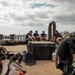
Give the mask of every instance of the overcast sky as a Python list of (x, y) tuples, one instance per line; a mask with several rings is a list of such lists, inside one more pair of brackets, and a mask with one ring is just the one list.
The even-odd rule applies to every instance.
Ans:
[(38, 30), (39, 33), (41, 33), (43, 29), (47, 34), (48, 32), (48, 26), (51, 21), (55, 21), (57, 26), (56, 27), (59, 32), (63, 31), (67, 31), (71, 32), (75, 31), (75, 0), (0, 0), (0, 34), (12, 34), (10, 33), (17, 34), (25, 34), (31, 30), (33, 30), (34, 33), (35, 30)]

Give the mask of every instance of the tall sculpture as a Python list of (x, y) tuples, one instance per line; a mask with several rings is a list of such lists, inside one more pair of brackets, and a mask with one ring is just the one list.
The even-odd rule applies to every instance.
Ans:
[(48, 40), (51, 41), (49, 40), (53, 39), (56, 29), (56, 25), (55, 21), (51, 21), (49, 24), (48, 31)]

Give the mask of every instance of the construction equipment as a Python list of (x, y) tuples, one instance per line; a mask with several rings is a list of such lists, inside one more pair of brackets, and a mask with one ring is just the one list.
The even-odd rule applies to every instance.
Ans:
[(74, 58), (75, 60), (74, 54), (75, 56), (75, 37), (71, 37), (64, 39), (60, 44), (57, 50), (56, 59), (56, 67), (62, 71), (64, 73), (61, 75), (75, 75), (75, 62)]

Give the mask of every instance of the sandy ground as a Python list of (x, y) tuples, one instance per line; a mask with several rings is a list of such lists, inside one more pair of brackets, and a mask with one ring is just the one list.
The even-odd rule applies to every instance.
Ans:
[[(26, 70), (28, 72), (24, 75), (61, 75), (61, 71), (57, 69), (56, 70), (55, 63), (55, 62), (48, 60), (38, 60), (37, 59), (36, 64), (37, 65), (31, 66), (24, 65), (26, 64), (22, 62), (21, 64)], [(16, 46), (3, 46), (9, 51), (13, 51), (15, 53), (21, 52), (25, 50), (27, 50), (26, 45), (18, 45)]]

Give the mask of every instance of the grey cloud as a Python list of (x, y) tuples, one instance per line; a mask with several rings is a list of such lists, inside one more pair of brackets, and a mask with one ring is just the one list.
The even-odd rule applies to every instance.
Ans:
[(25, 20), (25, 17), (21, 16), (17, 16), (13, 13), (14, 14), (10, 14), (11, 18), (15, 19), (13, 20), (21, 21)]
[[(25, 0), (23, 0), (22, 1), (23, 3), (27, 1)], [(28, 1), (33, 1), (31, 0), (27, 0)]]
[(71, 3), (74, 4), (75, 4), (75, 0), (64, 0), (64, 2), (67, 2), (71, 4)]
[(14, 17), (15, 20), (21, 21), (25, 20), (25, 17), (17, 16), (19, 17)]
[(9, 6), (9, 3), (4, 1), (5, 2), (1, 1), (0, 3), (4, 6)]
[[(40, 8), (36, 9), (38, 8), (33, 9), (31, 8), (31, 4), (35, 2), (31, 2), (31, 0), (27, 0), (29, 1), (28, 6), (30, 6), (26, 8), (24, 7), (28, 5), (24, 3), (26, 3), (26, 0), (21, 0), (23, 1), (23, 5), (22, 5), (18, 3), (16, 4), (15, 2), (11, 4), (12, 5), (8, 7), (9, 9), (6, 8), (4, 11), (7, 12), (5, 11), (9, 12), (7, 14), (5, 12), (6, 16), (5, 17), (3, 13), (3, 15), (5, 19), (4, 20), (5, 24), (6, 19), (10, 19), (11, 21), (10, 22), (15, 23), (16, 27), (18, 26), (19, 28), (20, 26), (26, 28), (26, 26), (30, 27), (30, 28), (34, 27), (35, 29), (38, 28), (43, 29), (43, 27), (48, 27), (46, 26), (50, 23), (49, 22), (53, 20), (57, 22), (55, 23), (59, 23), (61, 26), (59, 26), (59, 28), (60, 30), (60, 27), (63, 27), (63, 25), (68, 25), (69, 26), (73, 25), (74, 27), (75, 21), (75, 13), (73, 12), (75, 12), (74, 8), (75, 8), (74, 6), (75, 0), (71, 1), (72, 0), (62, 0), (64, 1), (58, 0), (51, 0), (54, 1), (56, 4), (56, 1), (59, 5), (59, 7), (53, 9), (45, 8), (44, 7)], [(1, 2), (3, 6), (4, 7), (9, 5), (11, 2), (9, 2), (9, 3), (5, 1), (4, 3), (3, 1)], [(9, 23), (9, 20), (7, 24), (7, 25), (10, 24), (12, 23)], [(20, 12), (20, 13), (24, 13), (22, 14), (16, 14)], [(12, 9), (10, 11), (8, 10), (10, 9)], [(61, 12), (62, 9), (62, 14)]]
[(65, 24), (71, 24), (71, 25), (75, 24), (75, 14), (68, 15), (66, 14), (67, 15), (56, 16), (55, 18), (57, 22)]
[(45, 13), (40, 12), (36, 15), (40, 18), (43, 19), (48, 18), (47, 14)]
[[(20, 26), (24, 27), (28, 26), (37, 27), (41, 25), (43, 25), (41, 24), (43, 23), (39, 22), (39, 18), (38, 20), (35, 20), (35, 18), (30, 18), (29, 16), (26, 20), (24, 17), (16, 17), (15, 14), (11, 14), (11, 18), (13, 18), (14, 22), (15, 20), (16, 26)], [(24, 18), (24, 19), (23, 20), (23, 18)]]
[(40, 13), (37, 14), (36, 12), (36, 15), (29, 15), (30, 20), (31, 19), (34, 19), (35, 21), (35, 18), (45, 19), (49, 17), (44, 13), (40, 12)]
[(61, 0), (63, 1), (59, 0), (53, 0), (51, 1), (58, 2), (66, 2), (71, 3), (75, 3), (75, 0)]
[(31, 19), (33, 19), (37, 16), (34, 14), (28, 14), (28, 18)]
[(2, 18), (0, 15), (0, 19), (5, 21), (9, 21), (10, 19), (10, 17), (6, 15), (5, 14)]
[(23, 23), (23, 21), (19, 23), (20, 25), (26, 27), (27, 26), (34, 27), (45, 26), (45, 25), (38, 20), (27, 20), (25, 21)]
[[(61, 7), (66, 8), (66, 10), (70, 11), (75, 9), (75, 0), (51, 0), (54, 2), (58, 4), (59, 5), (61, 6), (59, 7), (63, 6)], [(63, 10), (63, 9), (62, 8), (62, 10)]]
[[(30, 14), (32, 13), (28, 14), (29, 19), (37, 21), (37, 19), (48, 19), (49, 18), (48, 14), (45, 13), (49, 13), (43, 10), (39, 12), (34, 12), (34, 14)], [(49, 12), (50, 12), (50, 11), (49, 10)]]

